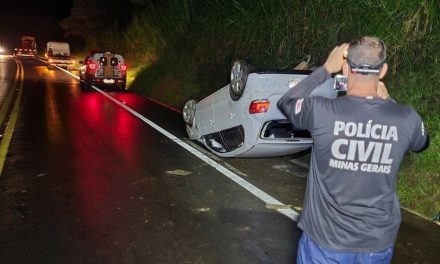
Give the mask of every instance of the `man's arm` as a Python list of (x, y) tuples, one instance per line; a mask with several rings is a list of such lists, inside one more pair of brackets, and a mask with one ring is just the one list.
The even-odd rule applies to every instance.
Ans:
[(423, 146), (423, 147), (418, 150), (412, 152), (418, 153), (422, 152), (428, 148), (430, 144), (430, 138), (429, 134), (427, 134), (425, 142)]
[(428, 133), (425, 128), (424, 124), (420, 116), (419, 116), (414, 110), (413, 115), (416, 121), (416, 125), (413, 134), (409, 148), (410, 151), (418, 153), (423, 151), (429, 147), (430, 142), (430, 138)]
[(315, 88), (320, 84), (331, 77), (330, 74), (335, 73), (341, 71), (344, 60), (344, 56), (347, 50), (349, 45), (345, 43), (339, 46), (337, 46), (332, 50), (323, 66), (320, 67), (304, 79), (297, 85), (288, 91), (282, 96), (278, 102), (278, 107), (286, 116), (290, 118), (294, 110), (294, 105), (298, 106), (297, 103), (297, 99), (308, 97)]
[(330, 75), (327, 71), (323, 66), (321, 66), (304, 79), (294, 87), (289, 90), (279, 99), (277, 104), (279, 109), (288, 117), (290, 117), (294, 114), (296, 102), (299, 99), (303, 98), (308, 97), (315, 88), (328, 79), (332, 77)]
[(323, 66), (314, 71), (297, 85), (285, 93), (278, 101), (277, 105), (281, 112), (285, 114), (292, 123), (294, 127), (310, 130), (313, 126), (313, 107), (312, 107), (314, 100), (310, 98), (307, 98), (316, 87), (324, 82), (332, 76), (330, 74), (341, 71), (344, 60), (344, 55), (348, 48), (349, 44), (343, 44), (336, 47), (332, 50)]

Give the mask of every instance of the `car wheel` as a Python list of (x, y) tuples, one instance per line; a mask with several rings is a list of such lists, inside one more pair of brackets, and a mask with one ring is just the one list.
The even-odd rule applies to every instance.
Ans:
[(119, 83), (119, 88), (121, 91), (125, 91), (126, 89), (126, 84), (125, 83), (121, 83), (120, 85)]
[(92, 81), (87, 79), (88, 78), (81, 79), (80, 77), (80, 85), (82, 90), (85, 91), (91, 91), (92, 89)]
[(81, 90), (85, 90), (85, 84), (81, 79), (79, 83), (80, 83), (80, 88)]
[(94, 85), (90, 82), (86, 81), (85, 83), (85, 87), (87, 91), (91, 91), (92, 89), (92, 85)]
[(185, 120), (185, 123), (191, 126), (193, 125), (196, 109), (196, 101), (194, 100), (190, 100), (185, 103), (185, 104), (182, 111), (184, 122)]
[(79, 79), (80, 89), (82, 90), (86, 90), (86, 85), (85, 81), (82, 77), (80, 73), (79, 75)]
[(117, 87), (120, 89), (118, 90), (125, 91), (126, 89), (126, 81), (124, 78), (124, 81), (117, 84)]
[(82, 91), (91, 91), (92, 89), (90, 83), (84, 81), (80, 81), (80, 87)]
[(248, 76), (250, 67), (248, 62), (244, 60), (237, 60), (239, 61), (235, 61), (231, 69), (230, 80), (230, 95), (232, 100), (236, 101), (240, 99), (245, 89), (246, 83)]

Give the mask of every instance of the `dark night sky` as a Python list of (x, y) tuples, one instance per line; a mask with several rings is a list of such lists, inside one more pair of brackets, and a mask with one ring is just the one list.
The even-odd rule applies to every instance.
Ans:
[(21, 35), (34, 35), (37, 39), (37, 43), (41, 46), (42, 42), (44, 43), (49, 40), (61, 39), (63, 35), (63, 30), (59, 27), (58, 22), (62, 19), (69, 16), (73, 1), (74, 0), (48, 0), (44, 1), (30, 0), (2, 0), (0, 6), (0, 44), (4, 46), (8, 49), (11, 49), (19, 43), (19, 39)]

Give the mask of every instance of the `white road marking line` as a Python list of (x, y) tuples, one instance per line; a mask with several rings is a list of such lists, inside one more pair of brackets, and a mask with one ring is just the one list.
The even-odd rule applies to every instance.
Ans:
[[(125, 104), (119, 101), (107, 93), (94, 86), (91, 87), (107, 98), (126, 110), (133, 115), (156, 130), (182, 147), (198, 158), (205, 162), (248, 191), (266, 204), (276, 205), (282, 208), (276, 210), (280, 213), (297, 222), (299, 218), (299, 213), (289, 208), (283, 208), (287, 206), (252, 184), (240, 177), (236, 174), (222, 165), (212, 159), (178, 138), (131, 108)], [(77, 79), (79, 79), (79, 77), (62, 68), (56, 67), (59, 69), (72, 76)]]

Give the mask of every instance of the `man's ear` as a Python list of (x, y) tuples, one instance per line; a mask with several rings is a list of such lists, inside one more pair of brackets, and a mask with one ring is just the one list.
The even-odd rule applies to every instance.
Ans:
[(349, 68), (349, 67), (348, 63), (344, 62), (346, 63), (343, 63), (342, 70), (343, 75), (348, 76)]
[(386, 75), (388, 67), (387, 63), (384, 63), (384, 64), (381, 69), (379, 75), (379, 79), (381, 79)]

